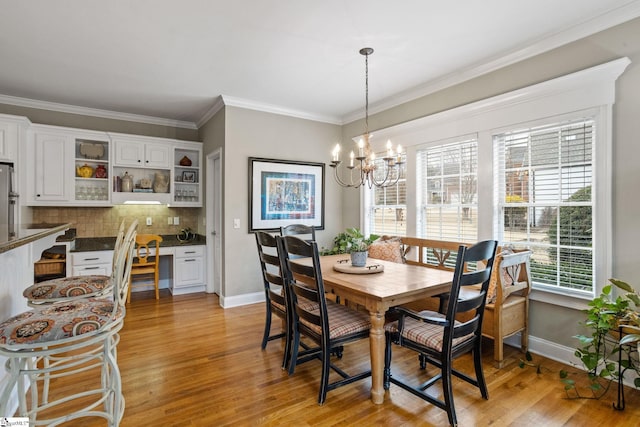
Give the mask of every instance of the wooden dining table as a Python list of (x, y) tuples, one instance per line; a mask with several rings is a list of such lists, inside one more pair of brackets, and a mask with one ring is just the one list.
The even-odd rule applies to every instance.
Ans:
[(369, 258), (366, 265), (378, 264), (383, 266), (383, 271), (378, 273), (364, 274), (353, 274), (335, 271), (334, 267), (340, 260), (349, 260), (349, 255), (343, 255), (320, 256), (321, 268), (326, 291), (331, 290), (345, 300), (361, 305), (367, 309), (371, 317), (370, 344), (370, 351), (372, 378), (371, 393), (371, 400), (376, 404), (381, 404), (384, 400), (383, 378), (385, 341), (384, 331), (385, 313), (392, 307), (418, 300), (445, 292), (450, 288), (454, 272), (425, 267), (391, 262)]

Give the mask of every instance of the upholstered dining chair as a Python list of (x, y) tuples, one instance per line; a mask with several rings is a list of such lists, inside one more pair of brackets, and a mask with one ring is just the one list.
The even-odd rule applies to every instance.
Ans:
[[(160, 243), (164, 240), (161, 236), (153, 234), (138, 234), (135, 239), (136, 247), (136, 255), (131, 270), (131, 283), (128, 290), (127, 303), (130, 303), (131, 297), (131, 288), (135, 286), (148, 286), (149, 280), (153, 281), (155, 292), (155, 299), (159, 300), (159, 267)], [(145, 283), (139, 284), (133, 283), (138, 276), (142, 277)]]
[[(384, 386), (387, 390), (392, 383), (438, 407), (446, 411), (450, 424), (456, 426), (457, 422), (452, 385), (452, 375), (457, 377), (479, 388), (482, 397), (488, 400), (488, 391), (483, 372), (481, 347), (482, 339), (482, 325), (487, 294), (497, 246), (497, 241), (487, 240), (476, 244), (468, 248), (462, 245), (459, 247), (446, 315), (433, 311), (416, 312), (406, 308), (398, 307), (399, 320), (385, 326), (386, 341)], [(429, 362), (439, 368), (440, 372), (424, 383), (419, 384), (394, 376), (391, 371), (392, 351), (392, 343), (413, 350), (426, 357)], [(476, 378), (453, 368), (453, 360), (467, 353), (472, 353)], [(480, 292), (475, 292), (465, 299), (460, 299), (460, 289), (480, 284)], [(439, 399), (429, 388), (438, 381), (442, 382), (443, 399)], [(455, 317), (462, 313), (471, 313), (470, 320), (458, 321)]]
[[(313, 241), (309, 242), (294, 236), (277, 237), (281, 252), (282, 269), (285, 279), (285, 285), (290, 291), (292, 306), (292, 328), (293, 339), (291, 347), (290, 374), (294, 365), (310, 360), (319, 359), (323, 363), (318, 398), (318, 404), (324, 404), (328, 392), (339, 387), (371, 376), (370, 370), (351, 375), (332, 363), (330, 359), (332, 351), (348, 343), (368, 338), (371, 325), (367, 314), (350, 309), (346, 306), (331, 302), (326, 296), (321, 271), (317, 243)], [(318, 346), (299, 353), (300, 333), (305, 335)], [(329, 374), (331, 369), (338, 373), (342, 379), (329, 383)], [(317, 308), (309, 309), (308, 302), (317, 304)]]
[[(29, 418), (29, 425), (55, 425), (88, 417), (97, 417), (105, 419), (108, 426), (118, 426), (124, 413), (124, 402), (120, 372), (118, 368), (116, 347), (119, 340), (118, 333), (123, 325), (126, 311), (124, 307), (129, 281), (137, 224), (134, 220), (124, 238), (115, 261), (114, 290), (111, 294), (98, 298), (84, 298), (44, 305), (19, 314), (0, 323), (0, 355), (7, 358), (5, 365), (7, 373), (0, 390), (0, 414), (10, 414), (14, 410), (8, 406), (17, 398), (18, 405), (17, 416)], [(83, 375), (83, 385), (55, 387), (55, 378), (72, 376), (79, 373)], [(95, 372), (92, 383), (86, 382), (87, 374)]]
[(44, 304), (50, 304), (80, 298), (96, 298), (110, 293), (113, 288), (114, 280), (115, 264), (125, 237), (125, 221), (123, 220), (119, 228), (114, 246), (112, 266), (112, 275), (96, 275), (74, 276), (52, 279), (36, 283), (30, 286), (23, 291), (23, 295), (27, 300), (27, 304), (31, 307), (37, 307)]

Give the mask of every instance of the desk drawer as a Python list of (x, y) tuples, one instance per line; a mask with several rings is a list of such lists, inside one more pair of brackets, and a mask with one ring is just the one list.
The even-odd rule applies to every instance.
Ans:
[(176, 258), (196, 257), (200, 257), (204, 256), (204, 252), (205, 246), (203, 245), (194, 245), (192, 246), (187, 246), (175, 247), (175, 254)]
[(102, 264), (108, 264), (112, 262), (113, 256), (113, 251), (91, 251), (87, 252), (80, 252), (71, 254), (72, 258), (72, 265), (75, 266), (89, 265)]

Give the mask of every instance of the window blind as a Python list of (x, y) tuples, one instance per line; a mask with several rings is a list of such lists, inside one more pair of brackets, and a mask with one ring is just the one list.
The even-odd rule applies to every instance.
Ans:
[(417, 221), (418, 231), (422, 237), (440, 240), (471, 242), (477, 241), (477, 209), (478, 205), (477, 192), (477, 140), (474, 136), (456, 141), (424, 148), (417, 151), (417, 202), (418, 210)]
[(594, 202), (592, 197), (593, 175), (592, 155), (595, 132), (594, 120), (583, 120), (553, 124), (541, 127), (507, 132), (494, 136), (497, 185), (498, 214), (496, 220), (502, 243), (530, 247), (533, 251), (531, 266), (534, 281), (545, 286), (570, 288), (577, 291), (593, 291), (593, 214)]
[[(406, 236), (406, 178), (400, 178), (396, 184), (385, 188), (375, 187), (367, 190), (371, 192), (371, 202), (369, 208), (369, 225), (368, 229), (370, 234)], [(384, 153), (382, 153), (375, 159), (376, 168), (375, 172), (377, 180), (382, 181), (384, 178), (383, 174), (384, 170), (384, 161), (382, 158)]]

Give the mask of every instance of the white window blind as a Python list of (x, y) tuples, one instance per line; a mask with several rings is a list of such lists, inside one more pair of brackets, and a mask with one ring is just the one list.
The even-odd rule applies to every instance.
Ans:
[[(367, 190), (370, 194), (368, 234), (406, 236), (406, 179), (403, 177), (394, 185), (385, 188), (375, 187)], [(376, 180), (383, 181), (384, 168), (383, 152), (375, 159), (376, 169)]]
[(477, 154), (478, 144), (475, 136), (417, 150), (417, 230), (421, 237), (440, 240), (468, 242), (476, 242), (478, 226), (477, 168), (478, 168)]
[(512, 244), (517, 247), (527, 246), (533, 250), (531, 269), (534, 282), (538, 285), (560, 289), (570, 289), (575, 292), (592, 292), (594, 283), (593, 258), (594, 201), (592, 196), (593, 178), (593, 143), (595, 136), (595, 125), (592, 119), (553, 124), (535, 128), (511, 131), (494, 136), (498, 203), (497, 228), (501, 233), (501, 244)]

